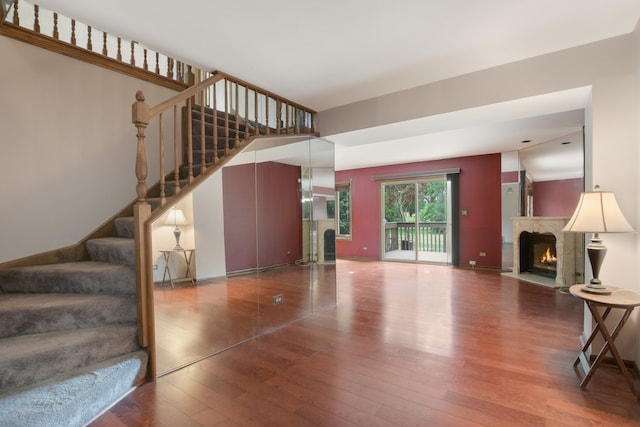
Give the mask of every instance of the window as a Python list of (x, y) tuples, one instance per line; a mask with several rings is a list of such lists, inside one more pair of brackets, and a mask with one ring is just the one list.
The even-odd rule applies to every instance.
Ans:
[(335, 209), (336, 209), (336, 216), (338, 220), (338, 231), (335, 237), (342, 238), (351, 238), (351, 182), (338, 182), (336, 185), (336, 193), (337, 201)]

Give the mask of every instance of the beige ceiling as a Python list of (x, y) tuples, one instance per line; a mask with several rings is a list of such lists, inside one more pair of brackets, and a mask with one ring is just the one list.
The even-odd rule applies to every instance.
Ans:
[[(263, 87), (319, 111), (458, 75), (632, 32), (640, 17), (640, 0), (384, 0), (236, 0), (223, 2), (215, 0), (184, 0), (180, 2), (161, 0), (39, 0), (39, 4), (113, 34), (133, 40), (182, 60), (211, 70), (218, 69)], [(439, 137), (454, 138), (469, 137), (473, 134), (485, 137), (468, 144), (451, 144), (456, 150), (438, 152), (438, 158), (521, 149), (517, 144), (537, 132), (549, 142), (580, 130), (583, 119), (570, 111), (583, 106), (575, 105), (569, 110), (558, 111), (554, 107), (542, 112), (534, 105), (531, 115), (513, 118), (499, 115), (509, 109), (488, 107), (485, 123), (465, 122), (463, 116), (426, 118), (421, 134), (410, 134), (399, 124), (376, 130), (375, 135), (386, 134), (384, 141), (367, 130), (357, 134), (327, 136), (337, 144), (336, 167), (341, 169), (379, 164), (389, 152), (389, 147), (403, 143), (410, 148), (419, 138), (432, 139), (436, 128)], [(501, 140), (503, 144), (488, 144), (487, 140)], [(394, 163), (409, 160), (397, 158)], [(426, 153), (420, 160), (429, 160)], [(415, 152), (410, 159), (416, 161)]]

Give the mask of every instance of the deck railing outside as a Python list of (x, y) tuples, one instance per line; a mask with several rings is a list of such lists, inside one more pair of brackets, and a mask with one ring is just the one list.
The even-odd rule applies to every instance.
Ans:
[(417, 250), (421, 252), (446, 252), (447, 244), (447, 226), (446, 222), (419, 222), (417, 232), (415, 222), (389, 222), (385, 224), (385, 252), (397, 250), (415, 250), (417, 243)]

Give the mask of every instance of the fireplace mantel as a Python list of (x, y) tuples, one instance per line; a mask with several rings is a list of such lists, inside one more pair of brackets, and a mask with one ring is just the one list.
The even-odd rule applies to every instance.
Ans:
[(513, 261), (514, 266), (513, 274), (520, 275), (520, 236), (522, 232), (537, 233), (548, 233), (553, 234), (556, 239), (556, 255), (558, 259), (555, 283), (557, 287), (569, 286), (578, 282), (582, 277), (581, 273), (583, 261), (583, 255), (577, 243), (581, 242), (582, 235), (575, 233), (567, 233), (561, 232), (569, 220), (569, 217), (512, 217), (513, 225), (513, 250), (514, 254)]

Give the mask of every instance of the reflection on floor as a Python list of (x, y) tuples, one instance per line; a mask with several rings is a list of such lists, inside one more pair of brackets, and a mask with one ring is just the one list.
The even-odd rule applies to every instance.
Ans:
[[(154, 294), (156, 345), (156, 365), (158, 374), (163, 374), (189, 364), (270, 330), (311, 314), (315, 310), (335, 305), (335, 264), (313, 265), (307, 266), (290, 265), (249, 274), (203, 281), (194, 286), (182, 284), (174, 289), (169, 286), (156, 286)], [(271, 298), (276, 295), (283, 295), (282, 304), (274, 305)]]
[[(410, 261), (415, 261), (416, 257), (416, 254), (414, 250), (394, 250), (384, 253), (384, 260), (393, 261), (391, 260)], [(418, 260), (421, 262), (429, 262), (447, 264), (448, 262), (448, 254), (441, 252), (436, 252), (418, 251)]]

